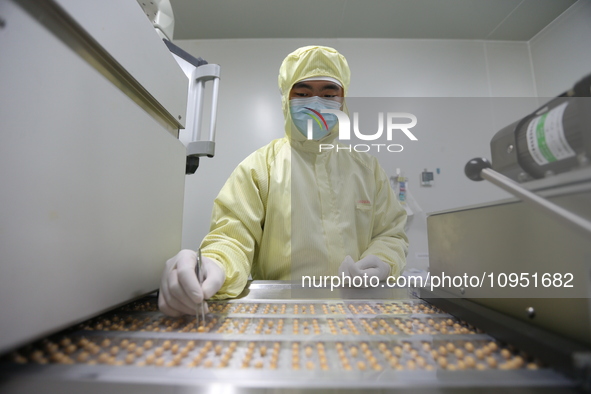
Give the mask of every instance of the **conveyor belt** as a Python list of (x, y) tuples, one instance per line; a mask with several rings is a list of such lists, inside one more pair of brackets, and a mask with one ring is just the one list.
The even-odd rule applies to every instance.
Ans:
[[(207, 327), (197, 327), (193, 316), (170, 318), (157, 311), (156, 297), (150, 296), (85, 322), (71, 329), (28, 345), (4, 357), (1, 370), (3, 380), (2, 391), (25, 392), (38, 389), (87, 393), (106, 389), (124, 392), (166, 392), (172, 386), (185, 386), (201, 393), (216, 387), (246, 392), (254, 388), (282, 388), (294, 391), (342, 389), (365, 391), (369, 389), (398, 389), (418, 392), (474, 389), (495, 391), (502, 387), (523, 390), (564, 392), (574, 387), (573, 383), (516, 348), (499, 342), (472, 326), (421, 300), (408, 297), (399, 299), (303, 300), (276, 297), (283, 292), (270, 286), (253, 285), (247, 298), (221, 302), (210, 302), (210, 317)], [(273, 290), (274, 299), (260, 299), (265, 290)]]

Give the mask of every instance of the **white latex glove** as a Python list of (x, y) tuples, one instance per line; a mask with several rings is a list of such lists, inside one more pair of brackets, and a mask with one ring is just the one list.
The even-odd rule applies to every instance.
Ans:
[(204, 278), (202, 285), (198, 282), (195, 271), (196, 265), (196, 252), (192, 250), (182, 250), (176, 255), (167, 261), (165, 269), (162, 276), (158, 303), (160, 311), (170, 316), (176, 317), (186, 314), (195, 315), (198, 304), (213, 296), (222, 286), (225, 280), (225, 272), (214, 260), (206, 257), (202, 257), (202, 263)]
[(356, 262), (348, 254), (345, 258), (339, 268), (339, 276), (349, 276), (353, 279), (355, 277), (361, 277), (363, 280), (364, 274), (367, 274), (367, 283), (369, 283), (369, 278), (373, 276), (378, 277), (380, 281), (386, 280), (390, 274), (391, 268), (389, 264), (382, 261), (375, 255), (369, 255)]

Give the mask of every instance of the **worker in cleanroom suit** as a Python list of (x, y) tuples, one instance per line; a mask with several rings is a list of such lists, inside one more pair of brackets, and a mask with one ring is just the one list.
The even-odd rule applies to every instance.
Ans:
[[(251, 273), (253, 279), (278, 280), (298, 280), (302, 275), (377, 276), (380, 280), (399, 275), (404, 267), (408, 243), (404, 230), (406, 214), (393, 193), (387, 176), (375, 157), (367, 154), (344, 150), (319, 150), (319, 144), (333, 144), (338, 134), (338, 122), (335, 114), (321, 113), (321, 109), (339, 109), (346, 112), (345, 96), (350, 82), (350, 71), (345, 58), (333, 48), (311, 46), (301, 48), (288, 55), (280, 67), (279, 79), (285, 123), (285, 137), (274, 141), (251, 154), (235, 169), (215, 200), (210, 231), (201, 244), (206, 279), (200, 286), (195, 275), (196, 256), (194, 251), (184, 250), (168, 261), (162, 278), (159, 304), (160, 310), (169, 315), (194, 314), (198, 303), (205, 299), (235, 297), (241, 293)], [(308, 119), (312, 119), (312, 135), (308, 136)]]

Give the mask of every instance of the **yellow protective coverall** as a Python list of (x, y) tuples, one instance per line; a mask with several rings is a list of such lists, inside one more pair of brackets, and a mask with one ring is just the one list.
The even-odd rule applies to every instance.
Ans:
[(405, 266), (408, 241), (404, 232), (406, 214), (393, 193), (387, 176), (375, 157), (365, 153), (330, 150), (319, 153), (319, 144), (331, 143), (338, 135), (338, 125), (325, 137), (318, 141), (308, 139), (297, 130), (291, 119), (288, 94), (295, 83), (306, 78), (328, 76), (340, 81), (346, 94), (351, 79), (346, 59), (333, 48), (310, 46), (296, 50), (285, 59), (280, 69), (279, 86), (282, 92), (282, 104), (285, 117), (285, 137), (275, 140), (251, 154), (234, 170), (214, 202), (210, 232), (204, 239), (201, 246), (202, 254), (221, 263), (226, 273), (226, 280), (214, 299), (238, 296), (245, 286), (250, 272), (253, 279), (278, 280), (296, 280), (303, 275), (338, 275), (339, 266), (348, 254), (357, 261), (371, 253), (392, 266), (391, 275), (398, 276)]

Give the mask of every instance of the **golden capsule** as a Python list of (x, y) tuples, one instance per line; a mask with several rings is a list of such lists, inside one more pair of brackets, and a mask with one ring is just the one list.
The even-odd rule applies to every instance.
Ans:
[(155, 358), (154, 354), (151, 354), (146, 357), (145, 362), (147, 365), (151, 365), (153, 362), (154, 364)]
[(215, 354), (219, 356), (220, 354), (221, 356), (222, 350), (222, 346), (223, 345), (219, 344), (215, 346), (214, 350)]
[(71, 345), (66, 346), (64, 350), (64, 351), (66, 354), (70, 354), (74, 353), (77, 349), (77, 346), (73, 344), (69, 344)]
[(497, 366), (497, 361), (494, 357), (490, 356), (486, 358), (486, 361), (489, 367), (492, 368), (496, 368)]
[(86, 362), (89, 358), (90, 354), (88, 352), (84, 351), (82, 351), (77, 357), (77, 361), (80, 362)]
[(107, 362), (109, 359), (109, 357), (107, 353), (101, 353), (98, 358), (98, 362), (101, 363), (107, 363)]
[(125, 363), (130, 364), (132, 364), (135, 360), (135, 358), (133, 354), (128, 354), (125, 358)]

